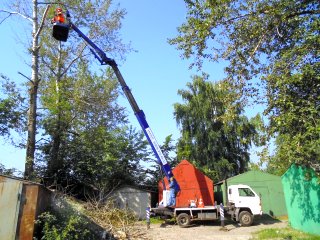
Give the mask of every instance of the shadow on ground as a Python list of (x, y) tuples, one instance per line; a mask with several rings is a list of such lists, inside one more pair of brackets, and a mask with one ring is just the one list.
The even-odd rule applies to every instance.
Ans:
[[(266, 214), (264, 214), (260, 216), (255, 216), (252, 226), (263, 225), (270, 225), (281, 222), (280, 220), (273, 218)], [(213, 221), (207, 220), (195, 220), (187, 227), (189, 228), (205, 226), (221, 226), (221, 221), (219, 220), (211, 220)], [(226, 219), (224, 222), (224, 226), (231, 225), (235, 228), (241, 227), (242, 226), (238, 223), (232, 220)], [(172, 226), (178, 224), (174, 221), (170, 220), (166, 220), (159, 226), (163, 228), (164, 228)]]
[(274, 218), (269, 215), (265, 214), (260, 215), (262, 216), (255, 216), (253, 225), (257, 225), (262, 224), (267, 225), (282, 222), (279, 220)]

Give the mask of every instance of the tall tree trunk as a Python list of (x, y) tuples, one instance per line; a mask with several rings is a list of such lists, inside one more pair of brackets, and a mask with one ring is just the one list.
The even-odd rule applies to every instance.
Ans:
[(47, 174), (49, 178), (56, 175), (59, 170), (63, 168), (63, 162), (61, 158), (59, 157), (59, 153), (61, 144), (61, 140), (63, 133), (64, 129), (62, 119), (62, 110), (60, 105), (61, 103), (61, 97), (60, 84), (62, 76), (62, 69), (61, 42), (59, 42), (59, 52), (57, 64), (56, 69), (56, 92), (57, 96), (56, 103), (58, 109), (57, 110), (57, 116), (55, 124), (55, 128), (52, 137), (52, 145), (50, 153), (50, 158), (48, 164)]
[(29, 102), (28, 123), (27, 125), (28, 131), (26, 153), (25, 171), (24, 178), (27, 179), (33, 178), (32, 177), (34, 169), (34, 159), (36, 147), (36, 134), (37, 112), (37, 107), (38, 87), (40, 79), (39, 78), (39, 61), (38, 57), (39, 55), (39, 48), (38, 44), (39, 42), (39, 34), (37, 34), (39, 28), (38, 19), (38, 4), (37, 0), (33, 0), (33, 23), (32, 38), (33, 36), (32, 45), (32, 72), (30, 84), (29, 89)]

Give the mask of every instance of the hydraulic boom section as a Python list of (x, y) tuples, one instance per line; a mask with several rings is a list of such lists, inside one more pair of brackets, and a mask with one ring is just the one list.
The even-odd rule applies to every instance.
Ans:
[[(159, 145), (156, 140), (153, 133), (146, 120), (145, 114), (139, 107), (137, 103), (125, 81), (116, 63), (113, 59), (107, 57), (105, 53), (83, 33), (70, 21), (70, 15), (67, 10), (67, 14), (66, 12), (68, 22), (53, 22), (53, 37), (60, 41), (67, 41), (69, 29), (72, 29), (77, 32), (82, 39), (91, 47), (91, 51), (98, 60), (101, 65), (107, 65), (111, 66), (134, 112), (143, 130), (146, 137), (152, 148), (152, 149), (168, 180), (174, 176), (171, 169), (162, 152)], [(180, 192), (180, 187), (176, 180), (174, 180), (175, 188), (176, 192)]]

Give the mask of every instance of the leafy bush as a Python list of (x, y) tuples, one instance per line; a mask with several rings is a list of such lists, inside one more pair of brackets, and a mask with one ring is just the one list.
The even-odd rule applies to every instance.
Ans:
[(41, 231), (34, 239), (36, 240), (40, 239), (51, 240), (85, 240), (96, 239), (96, 237), (93, 233), (89, 231), (88, 222), (84, 219), (78, 215), (59, 216), (58, 214), (54, 215), (50, 212), (46, 212), (41, 214), (36, 222), (36, 224), (40, 227)]

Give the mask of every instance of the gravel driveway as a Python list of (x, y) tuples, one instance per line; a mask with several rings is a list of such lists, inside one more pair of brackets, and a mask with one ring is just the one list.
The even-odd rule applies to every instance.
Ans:
[(208, 222), (196, 222), (191, 226), (187, 228), (181, 228), (175, 224), (151, 224), (149, 231), (144, 225), (139, 226), (141, 232), (143, 232), (143, 239), (156, 240), (211, 240), (215, 239), (224, 240), (246, 240), (251, 238), (253, 233), (260, 230), (270, 228), (283, 228), (287, 227), (287, 221), (282, 221), (274, 220), (271, 218), (259, 218), (254, 220), (254, 224), (249, 227), (240, 227), (237, 223), (230, 221), (226, 221), (225, 226), (226, 230), (222, 230), (220, 225), (220, 221)]

